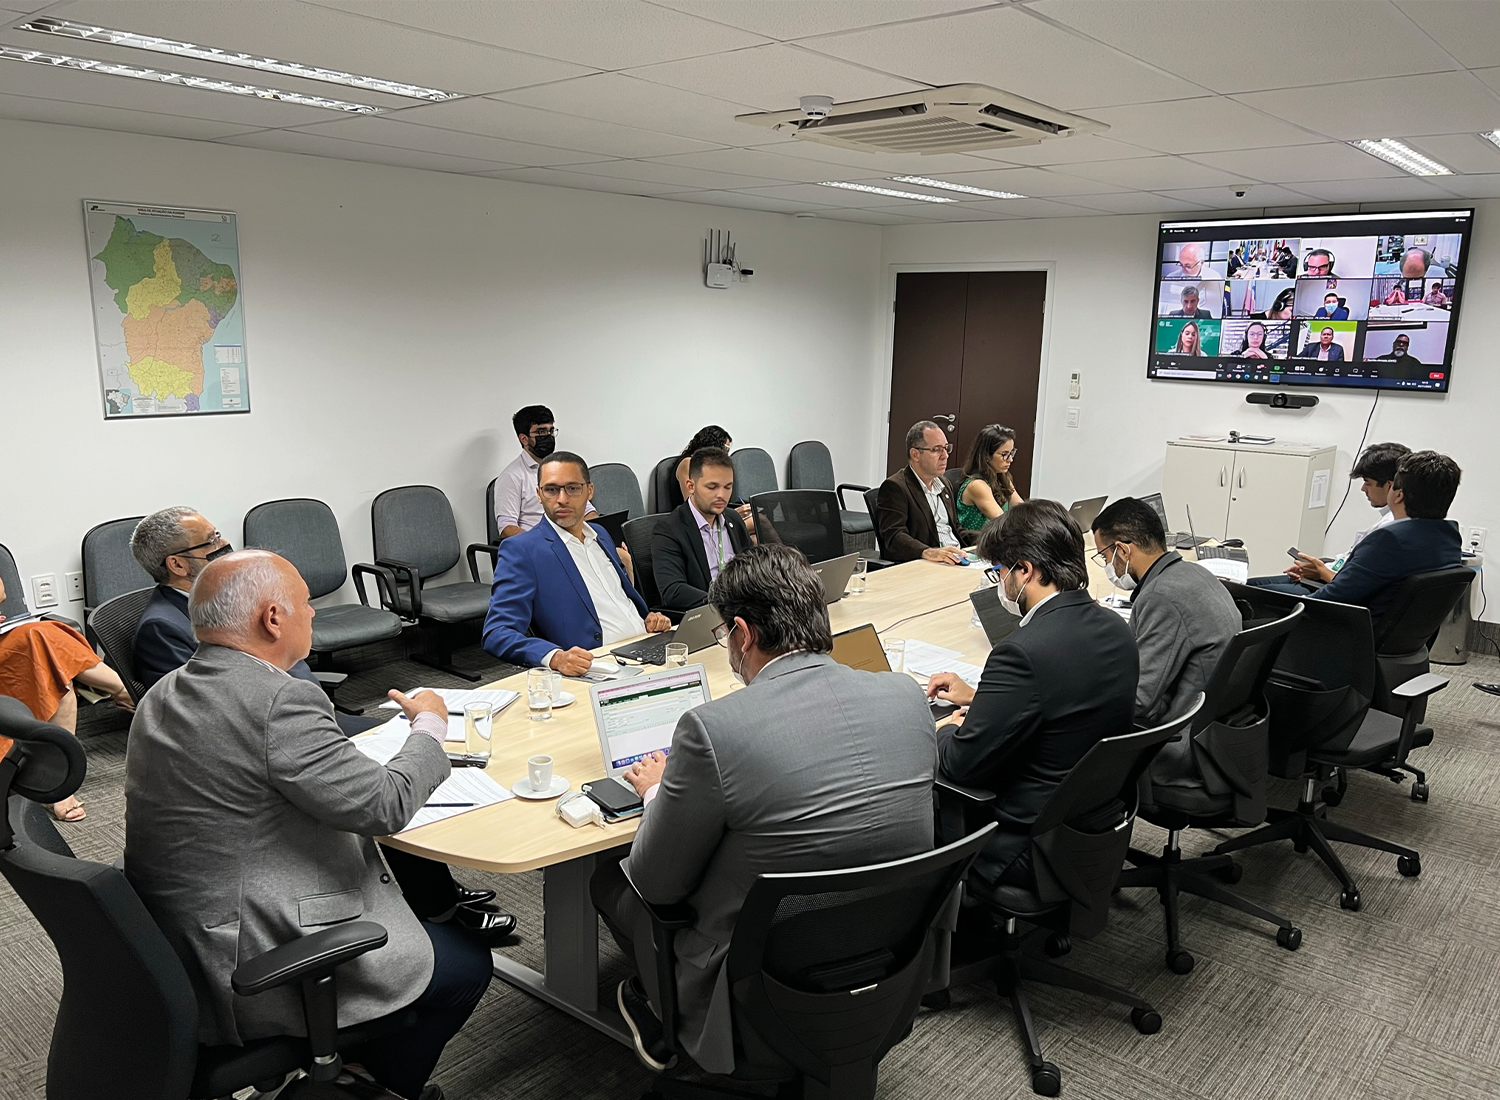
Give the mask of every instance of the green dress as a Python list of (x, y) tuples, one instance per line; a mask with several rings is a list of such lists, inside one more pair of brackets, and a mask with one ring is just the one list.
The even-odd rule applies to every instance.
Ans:
[[(958, 488), (956, 498), (956, 509), (960, 525), (964, 530), (973, 531), (982, 530), (988, 522), (987, 517), (975, 506), (963, 502), (963, 496), (969, 484), (975, 479), (971, 477), (966, 477)], [(1001, 502), (1002, 515), (1008, 511), (1010, 505), (1008, 500)]]

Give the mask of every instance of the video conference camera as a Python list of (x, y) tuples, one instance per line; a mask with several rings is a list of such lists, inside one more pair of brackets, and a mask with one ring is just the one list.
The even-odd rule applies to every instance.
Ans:
[(1255, 391), (1246, 395), (1246, 402), (1252, 404), (1259, 404), (1281, 409), (1290, 408), (1303, 408), (1316, 406), (1319, 402), (1319, 397), (1312, 395), (1282, 392)]

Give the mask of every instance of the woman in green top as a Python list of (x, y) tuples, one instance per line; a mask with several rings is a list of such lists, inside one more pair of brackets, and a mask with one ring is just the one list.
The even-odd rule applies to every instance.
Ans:
[(1001, 515), (1013, 505), (1023, 503), (1023, 497), (1017, 492), (1009, 471), (1016, 453), (1015, 432), (1011, 429), (994, 423), (980, 430), (964, 467), (964, 478), (958, 489), (957, 512), (961, 528), (973, 531), (980, 530), (991, 520)]

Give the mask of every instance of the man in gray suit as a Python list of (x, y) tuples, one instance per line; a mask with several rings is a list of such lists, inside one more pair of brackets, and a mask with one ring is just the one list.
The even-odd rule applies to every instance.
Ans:
[(208, 564), (192, 589), (189, 612), (200, 646), (185, 666), (166, 674), (141, 702), (127, 751), (125, 872), (188, 969), (200, 1005), (200, 1042), (224, 1045), (304, 1030), (299, 994), (290, 986), (248, 998), (232, 993), (230, 976), (238, 962), (326, 925), (361, 918), (381, 923), (389, 933), (388, 945), (344, 965), (338, 974), (340, 1027), (377, 1019), (410, 1005), (418, 1009), (418, 1024), (349, 1055), (384, 1088), (410, 1100), (442, 1095), (436, 1086), (423, 1089), (445, 1043), (462, 1026), (489, 982), (492, 963), (484, 947), (459, 929), (417, 920), (379, 855), (373, 837), (400, 831), (451, 770), (445, 754), (446, 708), (436, 693), (392, 694), (412, 722), (402, 749), (383, 767), (364, 755), (341, 734), (323, 691), (285, 671), (309, 653), (313, 615), (307, 587), (290, 563), (267, 551), (240, 551)]
[(644, 1064), (659, 1071), (668, 1063), (659, 1021), (649, 1002), (659, 1003), (650, 919), (630, 885), (652, 904), (688, 903), (694, 914), (693, 924), (675, 935), (680, 1040), (700, 1067), (719, 1074), (734, 1069), (734, 1041), (725, 957), (740, 909), (757, 873), (826, 870), (886, 861), (931, 850), (933, 840), (931, 790), (936, 761), (934, 724), (920, 687), (908, 675), (857, 671), (833, 662), (831, 634), (820, 582), (799, 552), (782, 544), (764, 544), (735, 555), (712, 582), (707, 598), (723, 621), (716, 634), (734, 673), (748, 687), (694, 709), (680, 718), (668, 755), (644, 760), (625, 775), (648, 803), (631, 851), (623, 863), (604, 862), (593, 878), (593, 896), (601, 914), (640, 976), (621, 983), (616, 997)]

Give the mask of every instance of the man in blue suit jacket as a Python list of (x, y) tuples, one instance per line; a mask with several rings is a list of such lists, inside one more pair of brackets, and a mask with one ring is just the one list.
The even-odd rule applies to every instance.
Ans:
[(1321, 331), (1318, 343), (1308, 342), (1295, 358), (1322, 359), (1326, 361), (1343, 361), (1345, 357), (1342, 346), (1334, 342), (1334, 329), (1326, 327)]
[(1357, 544), (1332, 580), (1306, 598), (1330, 600), (1367, 607), (1376, 626), (1391, 602), (1395, 586), (1413, 574), (1461, 565), (1461, 538), (1456, 526), (1445, 518), (1460, 482), (1461, 470), (1452, 459), (1433, 450), (1411, 453), (1400, 461), (1387, 502), (1396, 521), (1372, 530)]
[(583, 521), (594, 492), (587, 463), (573, 452), (556, 451), (539, 465), (537, 490), (547, 519), (528, 531), (504, 540), (495, 568), (490, 608), (483, 629), (483, 649), (497, 658), (517, 665), (551, 668), (568, 676), (581, 676), (593, 664), (590, 649), (646, 633), (670, 629), (666, 615), (650, 611), (624, 571), (612, 540), (602, 528)]

